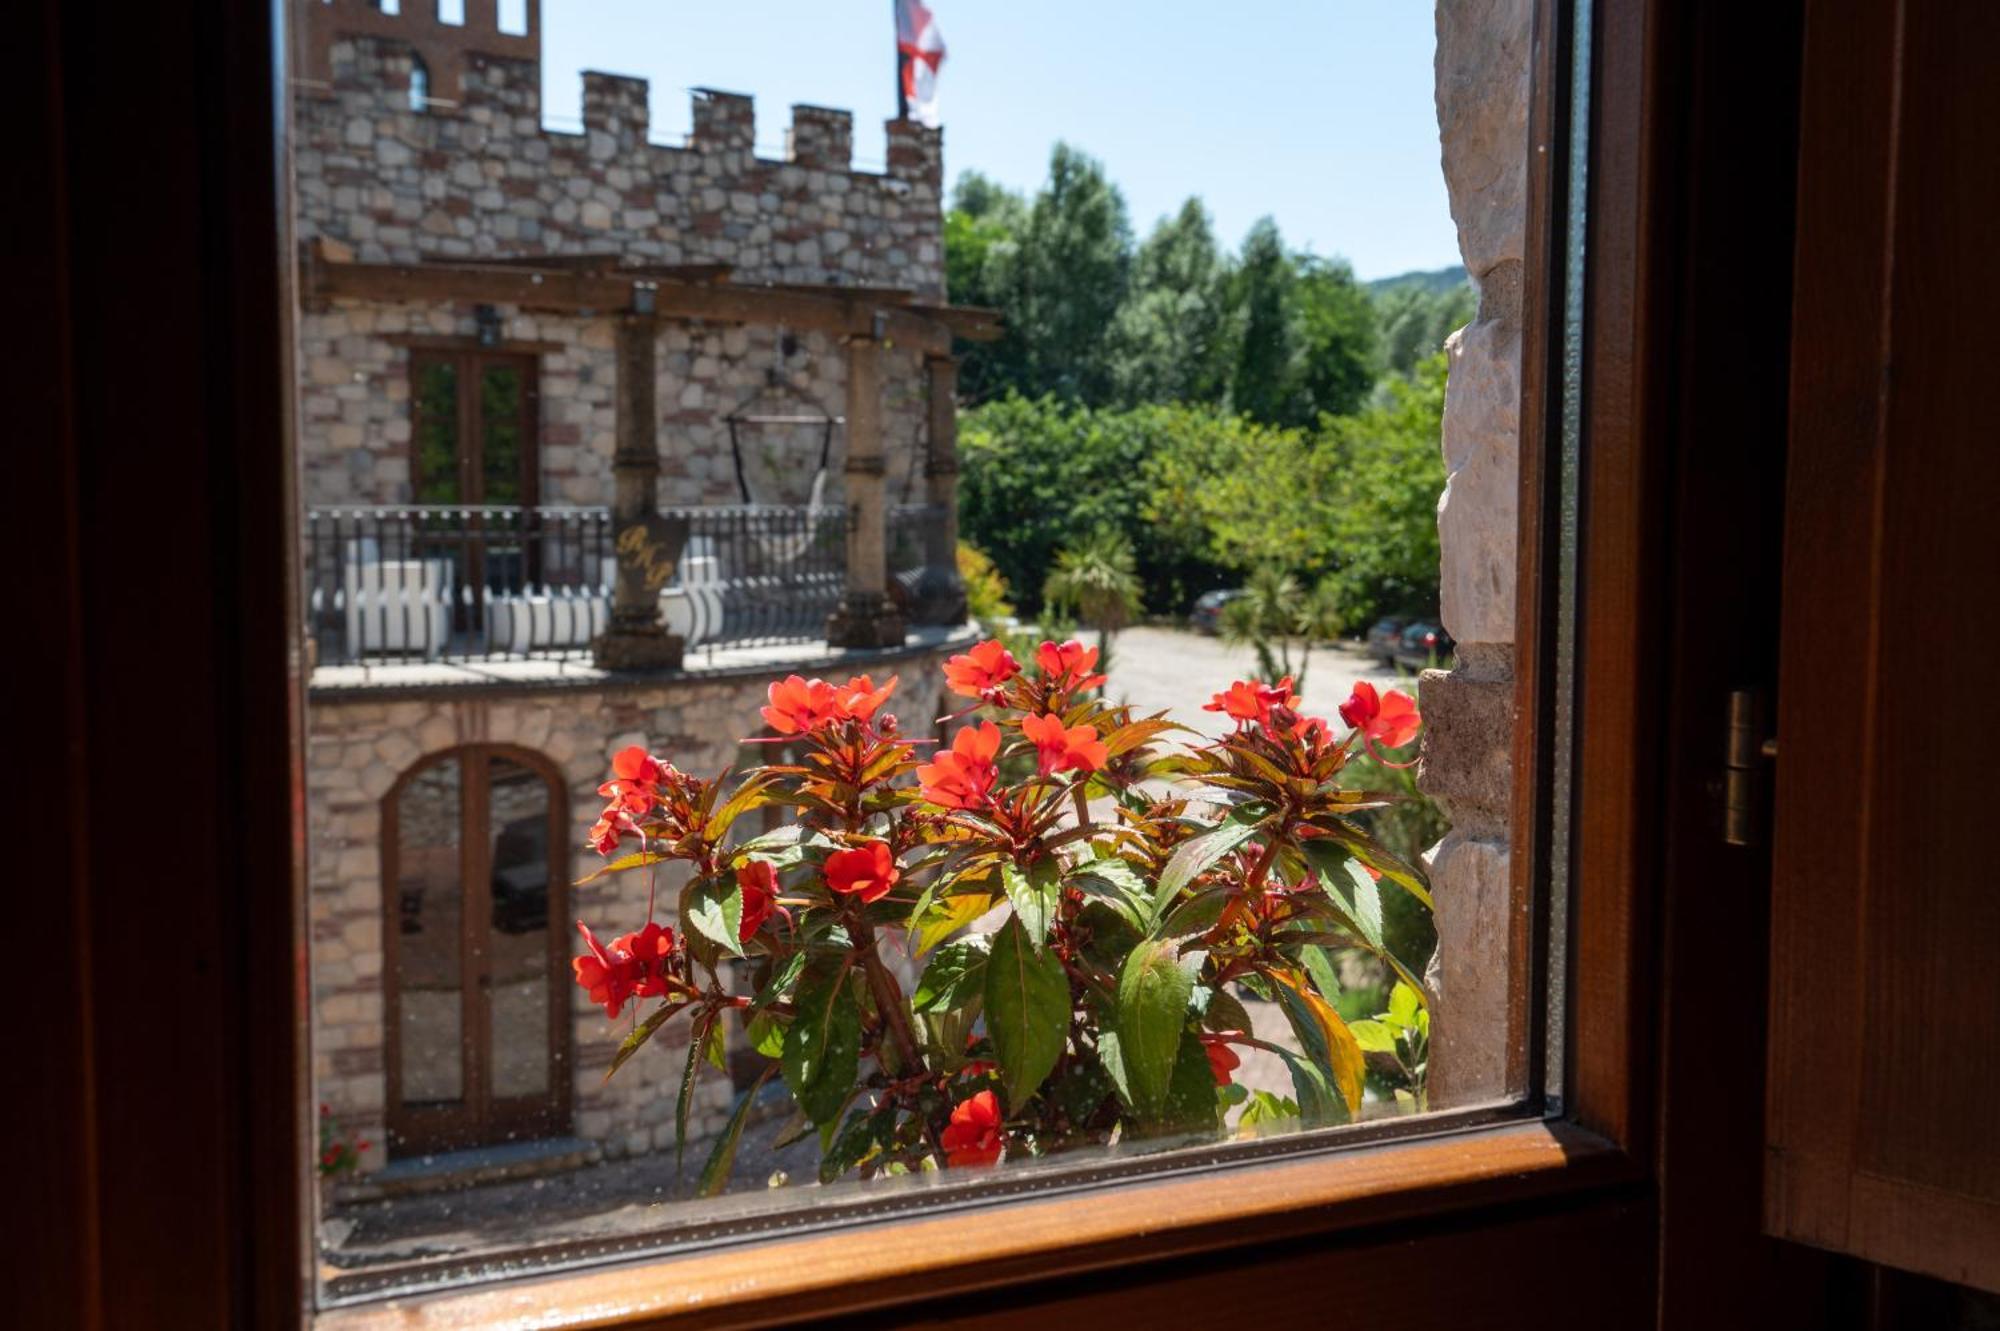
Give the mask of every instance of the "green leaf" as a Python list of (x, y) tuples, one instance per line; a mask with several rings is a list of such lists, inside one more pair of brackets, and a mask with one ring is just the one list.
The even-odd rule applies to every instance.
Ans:
[(1225, 989), (1218, 989), (1211, 993), (1203, 1015), (1203, 1024), (1210, 1030), (1218, 1032), (1231, 1031), (1250, 1033), (1254, 1030), (1252, 1019), (1239, 1000)]
[(1070, 1013), (1069, 981), (1058, 957), (1036, 948), (1017, 916), (1007, 922), (995, 937), (987, 969), (985, 997), (986, 1024), (1001, 1068), (1009, 1111), (1017, 1112), (1051, 1072), (1066, 1043)]
[(1154, 941), (1140, 944), (1128, 957), (1118, 979), (1116, 1023), (1124, 1066), (1135, 1108), (1145, 1119), (1161, 1118), (1186, 1023), (1192, 981), (1170, 941)]
[(749, 1047), (765, 1057), (775, 1059), (781, 1057), (784, 1032), (790, 1020), (768, 1010), (756, 1011), (748, 1023), (746, 1031), (746, 1042)]
[(742, 892), (740, 884), (732, 876), (707, 878), (695, 884), (685, 901), (683, 917), (689, 927), (739, 958), (743, 956), (739, 932), (742, 916)]
[(1218, 1129), (1222, 1106), (1207, 1056), (1198, 1038), (1181, 1041), (1172, 1068), (1161, 1125), (1164, 1130), (1212, 1134)]
[(647, 1042), (666, 1021), (689, 1006), (686, 1001), (676, 1001), (663, 1004), (646, 1017), (622, 1042), (612, 1059), (604, 1075), (607, 1080)]
[(1348, 1027), (1364, 1052), (1384, 1053), (1392, 1055), (1396, 1053), (1396, 1036), (1390, 1027), (1378, 1021), (1364, 1019), (1348, 1023)]
[(1324, 947), (1314, 944), (1308, 944), (1298, 947), (1299, 958), (1316, 989), (1324, 996), (1336, 995), (1342, 991), (1337, 969), (1331, 957)]
[(726, 1187), (749, 1111), (762, 1087), (776, 1069), (776, 1064), (765, 1068), (754, 1083), (739, 1099), (721, 1135), (715, 1142), (698, 1178), (697, 1195), (703, 1198), (711, 1198), (720, 1194)]
[(838, 1114), (857, 1075), (861, 1017), (850, 986), (846, 982), (850, 958), (818, 954), (808, 964), (795, 992), (795, 1016), (783, 1039), (781, 1058), (784, 1078), (794, 1097), (815, 1124), (825, 1126)]
[(919, 1012), (943, 1012), (961, 1009), (983, 995), (991, 939), (984, 935), (974, 935), (946, 945), (934, 952), (920, 979), (911, 1001), (913, 1010)]
[(1426, 907), (1434, 910), (1434, 904), (1426, 882), (1418, 871), (1407, 865), (1357, 827), (1343, 819), (1334, 818), (1331, 825), (1314, 822), (1328, 833), (1328, 837), (1308, 840), (1309, 847), (1323, 840), (1331, 840), (1347, 850), (1353, 857), (1410, 893)]
[(1020, 920), (1029, 937), (1038, 948), (1044, 944), (1059, 907), (1061, 898), (1060, 868), (1051, 858), (1040, 859), (1025, 873), (1011, 862), (1002, 866), (1002, 881), (1016, 917)]
[(778, 999), (793, 986), (804, 967), (809, 954), (802, 949), (785, 958), (782, 964), (777, 966), (771, 978), (755, 997), (749, 1010), (753, 1014), (759, 1012)]
[(1393, 988), (1389, 999), (1387, 1017), (1396, 1026), (1405, 1029), (1413, 1029), (1417, 1024), (1417, 1015), (1422, 1006), (1421, 997), (1417, 990), (1407, 983), (1399, 982)]
[(913, 918), (910, 928), (915, 942), (915, 956), (922, 957), (940, 943), (992, 909), (995, 899), (985, 892), (967, 892), (944, 898), (933, 903), (920, 919)]
[(710, 841), (720, 841), (730, 825), (743, 813), (769, 802), (767, 791), (775, 778), (761, 774), (748, 780), (734, 792), (728, 801), (712, 815), (705, 830)]
[(853, 1110), (821, 1158), (818, 1171), (819, 1182), (830, 1184), (856, 1165), (866, 1156), (875, 1143), (878, 1125), (873, 1121), (877, 1113), (873, 1105), (865, 1104)]
[(1171, 909), (1156, 931), (1162, 939), (1176, 940), (1204, 933), (1213, 928), (1226, 910), (1237, 889), (1232, 885), (1224, 884), (1204, 889)]
[(1223, 856), (1251, 837), (1256, 830), (1255, 825), (1231, 820), (1176, 847), (1162, 872), (1153, 898), (1153, 914), (1156, 918), (1164, 912), (1181, 890)]
[(1143, 879), (1128, 863), (1119, 859), (1099, 859), (1083, 865), (1067, 879), (1067, 883), (1116, 912), (1136, 930), (1143, 930), (1150, 915), (1151, 894)]
[(1314, 1063), (1293, 1052), (1279, 1048), (1278, 1052), (1291, 1076), (1302, 1122), (1309, 1128), (1345, 1122), (1350, 1118), (1340, 1097), (1333, 1090), (1324, 1072)]
[(1360, 1044), (1336, 1011), (1295, 972), (1275, 970), (1266, 972), (1273, 981), (1273, 989), (1303, 1048), (1314, 1063), (1325, 1071), (1332, 1086), (1339, 1092), (1351, 1117), (1359, 1114), (1365, 1073), (1365, 1060)]
[(577, 880), (575, 886), (583, 886), (611, 874), (665, 862), (674, 857), (663, 852), (642, 851), (631, 853), (609, 861), (581, 879)]
[(714, 1022), (713, 1013), (705, 1012), (702, 1018), (698, 1018), (692, 1031), (681, 1084), (676, 1100), (675, 1128), (676, 1146), (676, 1176), (683, 1166), (687, 1119), (698, 1075), (698, 1068), (702, 1051)]

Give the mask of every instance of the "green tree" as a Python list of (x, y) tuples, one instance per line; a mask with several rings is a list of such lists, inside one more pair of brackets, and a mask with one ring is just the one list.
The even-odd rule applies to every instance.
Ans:
[[(953, 205), (944, 218), (944, 249), (947, 295), (955, 303), (1008, 310), (1021, 233), (1026, 226), (1026, 200), (975, 171), (961, 174), (953, 193)], [(968, 401), (978, 401), (1002, 391), (1021, 378), (1025, 345), (1011, 338), (995, 343), (966, 343), (961, 345), (960, 389)]]
[(1229, 398), (1235, 410), (1261, 421), (1274, 424), (1298, 424), (1309, 418), (1308, 403), (1300, 389), (1302, 341), (1294, 290), (1298, 271), (1274, 221), (1267, 216), (1256, 223), (1245, 239), (1232, 281), (1232, 296), (1240, 328)]
[(1226, 391), (1233, 343), (1224, 258), (1218, 250), (1207, 211), (1199, 199), (1190, 197), (1175, 216), (1162, 219), (1139, 249), (1133, 265), (1131, 288), (1112, 333), (1116, 351), (1115, 379), (1118, 399), (1127, 406), (1150, 402), (1217, 403)]
[(1386, 371), (1408, 376), (1418, 363), (1440, 351), (1447, 335), (1471, 321), (1476, 311), (1476, 301), (1471, 284), (1462, 282), (1446, 290), (1434, 291), (1415, 283), (1390, 287), (1375, 297), (1376, 316), (1380, 324), (1381, 364)]
[(1113, 635), (1136, 616), (1142, 607), (1142, 588), (1136, 573), (1136, 562), (1131, 541), (1115, 528), (1105, 528), (1093, 533), (1078, 545), (1061, 550), (1044, 586), (1044, 604), (1058, 615), (1074, 614), (1082, 624), (1097, 629), (1101, 668), (1107, 668)]
[(1302, 351), (1300, 363), (1301, 388), (1313, 415), (1347, 415), (1360, 408), (1375, 383), (1379, 353), (1376, 310), (1365, 289), (1357, 283), (1347, 262), (1306, 255), (1298, 258), (1295, 294)]
[(1032, 395), (1048, 394), (1096, 405), (1109, 399), (1112, 385), (1111, 356), (1106, 336), (1126, 295), (1132, 257), (1132, 236), (1123, 197), (1107, 178), (1101, 163), (1060, 142), (1052, 152), (1048, 180), (1031, 207), (1016, 255), (1008, 336), (1019, 339), (1025, 350), (1023, 391)]
[(1331, 580), (1349, 628), (1383, 612), (1435, 613), (1438, 603), (1439, 549), (1435, 510), (1446, 479), (1440, 441), (1447, 358), (1440, 352), (1417, 363), (1410, 378), (1388, 378), (1378, 400), (1356, 415), (1330, 420), (1324, 446), (1337, 461), (1339, 489), (1330, 536), (1337, 553)]

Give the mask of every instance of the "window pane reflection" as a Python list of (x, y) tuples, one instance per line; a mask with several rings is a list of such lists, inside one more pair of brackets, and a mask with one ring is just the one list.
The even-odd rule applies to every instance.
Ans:
[(492, 1094), (499, 1099), (546, 1095), (550, 1087), (550, 1033), (549, 800), (547, 784), (538, 773), (507, 758), (494, 757), (489, 766), (490, 912), (484, 959), (489, 981)]
[(399, 1066), (404, 1104), (455, 1102), (463, 1096), (463, 1014), (462, 895), (459, 843), (461, 800), (461, 766), (456, 760), (430, 765), (406, 782), (398, 801), (396, 982), (397, 986)]

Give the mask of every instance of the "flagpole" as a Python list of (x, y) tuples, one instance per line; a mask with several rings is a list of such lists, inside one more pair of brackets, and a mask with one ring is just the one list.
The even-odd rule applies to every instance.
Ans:
[(901, 17), (900, 0), (891, 0), (892, 10), (892, 33), (895, 37), (896, 60), (895, 71), (895, 80), (897, 103), (897, 120), (908, 120), (908, 100), (905, 88), (904, 63), (907, 57), (903, 53), (900, 38), (900, 21)]

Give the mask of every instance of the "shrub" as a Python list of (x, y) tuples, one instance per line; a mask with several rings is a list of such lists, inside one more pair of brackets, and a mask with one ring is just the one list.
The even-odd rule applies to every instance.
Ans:
[[(1421, 1008), (1421, 984), (1382, 936), (1383, 898), (1404, 895), (1429, 908), (1425, 879), (1352, 821), (1390, 798), (1339, 784), (1350, 758), (1410, 742), (1419, 722), (1407, 697), (1358, 691), (1341, 713), (1356, 729), (1340, 740), (1285, 687), (1240, 680), (1209, 705), (1236, 723), (1221, 741), (1193, 749), (1167, 743), (1173, 723), (1096, 700), (1098, 653), (1076, 641), (1041, 644), (1027, 670), (997, 641), (947, 661), (946, 682), (976, 716), (926, 763), (884, 706), (897, 682), (788, 680), (772, 685), (765, 720), (801, 757), (751, 769), (732, 789), (679, 771), (635, 746), (615, 756), (605, 812), (589, 834), (609, 873), (645, 872), (666, 861), (688, 865), (675, 931), (652, 920), (605, 943), (579, 923), (588, 951), (574, 962), (577, 981), (615, 1019), (631, 1001), (657, 999), (610, 1060), (613, 1073), (671, 1020), (686, 1018), (691, 1038), (679, 1103), (682, 1127), (705, 1049), (719, 1055), (726, 1019), (768, 1063), (712, 1149), (698, 1186), (708, 1196), (725, 1186), (756, 1090), (776, 1076), (821, 1135), (820, 1178), (970, 1167), (1116, 1139), (1212, 1137), (1222, 1130), (1236, 1046), (1267, 1049), (1288, 1067), (1300, 1122), (1309, 1126), (1357, 1118), (1369, 1065), (1365, 1047), (1333, 1003), (1340, 987), (1329, 949), (1361, 948), (1405, 982)], [(1282, 1008), (1297, 1047), (1260, 1040), (1235, 992), (1239, 987)], [(903, 930), (927, 962), (913, 993), (905, 994), (884, 954)], [(732, 847), (735, 820), (763, 806), (790, 809), (794, 822)], [(732, 993), (722, 967), (733, 958), (749, 963), (749, 991)], [(996, 931), (968, 927), (998, 911)]]
[(990, 632), (995, 631), (1000, 624), (1014, 617), (1015, 609), (1008, 598), (1010, 593), (1007, 581), (990, 559), (976, 547), (964, 541), (959, 541), (956, 552), (957, 568), (966, 589), (968, 614), (972, 620)]

